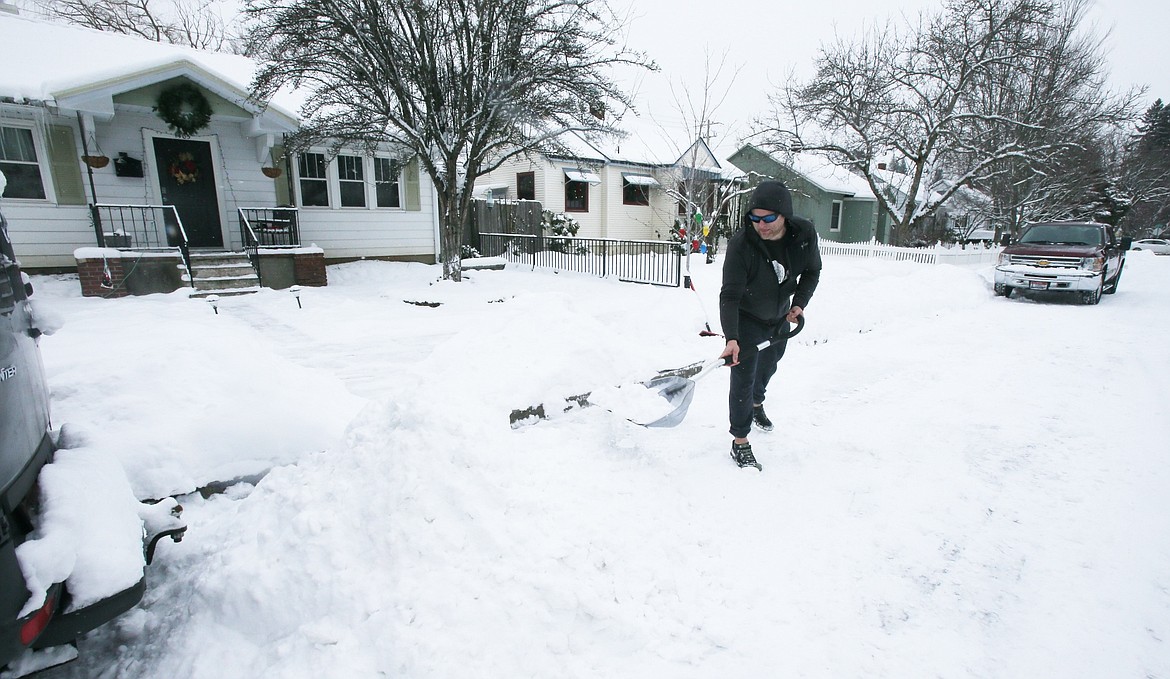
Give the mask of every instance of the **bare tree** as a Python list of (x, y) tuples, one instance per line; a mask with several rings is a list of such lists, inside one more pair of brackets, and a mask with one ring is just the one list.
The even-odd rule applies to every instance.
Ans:
[[(1115, 97), (1103, 85), (1103, 58), (1097, 43), (1076, 37), (1083, 16), (1084, 0), (965, 0), (948, 0), (937, 14), (926, 13), (900, 31), (889, 25), (874, 29), (857, 42), (839, 41), (820, 50), (816, 74), (808, 84), (791, 83), (773, 98), (773, 115), (761, 130), (766, 146), (817, 153), (866, 177), (882, 208), (891, 215), (896, 241), (904, 241), (929, 227), (940, 209), (962, 190), (978, 189), (990, 195), (1001, 215), (1014, 209), (1013, 225), (1026, 216), (1030, 201), (1056, 178), (1061, 154), (1085, 147), (1083, 130), (1095, 131), (1126, 119), (1132, 97)], [(1025, 200), (997, 196), (997, 181), (1011, 182), (1011, 173), (1022, 173), (1036, 185)], [(886, 162), (905, 162), (905, 172), (894, 172)]]
[(294, 151), (315, 143), (371, 147), (385, 145), (416, 158), (436, 189), (441, 232), (440, 255), (445, 279), (461, 280), (461, 244), (475, 179), (519, 154), (541, 151), (555, 155), (572, 155), (559, 139), (572, 130), (587, 137), (616, 132), (601, 113), (633, 106), (612, 75), (620, 67), (654, 68), (645, 57), (616, 43), (618, 19), (596, 0), (254, 0), (247, 7), (253, 33), (250, 53), (264, 61), (254, 83), (255, 94), (264, 101), (285, 84), (304, 89), (310, 94), (302, 110), (302, 128), (289, 142)]
[[(982, 168), (971, 181), (993, 199), (991, 218), (999, 230), (1015, 233), (1029, 221), (1070, 218), (1093, 219), (1115, 223), (1124, 212), (1125, 199), (1116, 191), (1116, 160), (1111, 141), (1131, 118), (1138, 91), (1119, 95), (1109, 94), (1101, 38), (1083, 29), (1087, 0), (1065, 0), (1064, 4), (1050, 6), (1047, 19), (1020, 36), (1030, 48), (1009, 61), (994, 62), (983, 69), (966, 105), (974, 113), (967, 138), (975, 144), (957, 149), (955, 167), (960, 174), (972, 167)], [(1016, 153), (996, 154), (995, 150), (1013, 148)]]
[(242, 52), (243, 43), (236, 32), (234, 21), (225, 21), (223, 12), (227, 10), (214, 0), (175, 0), (169, 3), (160, 3), (149, 0), (36, 0), (37, 9), (50, 18), (98, 30), (139, 36), (154, 41), (188, 46), (209, 51)]
[(676, 163), (666, 175), (665, 191), (678, 208), (675, 230), (685, 228), (691, 234), (682, 240), (688, 248), (692, 239), (702, 237), (707, 247), (707, 263), (713, 263), (720, 237), (730, 236), (729, 230), (734, 228), (732, 214), (738, 207), (739, 197), (749, 189), (714, 169), (712, 162), (719, 162), (712, 154), (711, 141), (717, 134), (712, 129), (722, 125), (716, 118), (729, 93), (742, 66), (726, 77), (727, 55), (725, 51), (715, 64), (710, 53), (706, 53), (701, 83), (692, 77), (680, 83), (672, 82), (670, 87), (675, 111), (681, 116), (684, 140), (661, 125), (662, 133), (676, 145)]

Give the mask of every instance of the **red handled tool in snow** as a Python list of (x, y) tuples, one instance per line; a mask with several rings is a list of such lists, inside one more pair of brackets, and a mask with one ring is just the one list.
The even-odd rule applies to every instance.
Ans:
[(710, 336), (720, 336), (719, 334), (712, 331), (709, 320), (709, 316), (701, 297), (694, 285), (692, 276), (688, 274), (684, 277), (684, 285), (690, 289), (695, 293), (698, 300), (704, 316), (704, 323), (705, 329), (698, 334), (705, 337)]
[[(715, 358), (705, 363), (700, 371), (691, 378), (676, 376), (667, 376), (655, 378), (646, 383), (646, 388), (655, 390), (673, 406), (669, 413), (648, 423), (634, 422), (642, 426), (666, 428), (676, 426), (685, 418), (694, 394), (697, 381), (717, 368), (730, 364), (731, 356)], [(796, 325), (787, 332), (756, 344), (757, 351), (761, 351), (776, 342), (793, 337), (804, 328), (804, 315), (797, 317)]]

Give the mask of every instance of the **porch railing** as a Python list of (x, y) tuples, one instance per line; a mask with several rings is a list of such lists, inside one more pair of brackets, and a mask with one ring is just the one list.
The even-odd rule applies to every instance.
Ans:
[(274, 208), (242, 207), (237, 209), (241, 239), (245, 252), (257, 273), (258, 283), (263, 285), (262, 274), (258, 251), (262, 248), (295, 247), (300, 245), (298, 213), (297, 208)]
[(682, 249), (678, 244), (664, 241), (638, 241), (517, 234), (479, 233), (480, 253), (484, 256), (502, 257), (508, 261), (538, 267), (594, 274), (604, 277), (612, 276), (624, 281), (677, 287), (682, 284)]
[(295, 247), (300, 245), (298, 212), (298, 208), (274, 208), (240, 207), (238, 211), (241, 241), (246, 248), (283, 247)]
[(192, 282), (189, 240), (177, 210), (171, 205), (136, 205), (92, 204), (90, 210), (98, 246), (125, 250), (148, 251), (178, 250), (188, 274), (188, 280)]

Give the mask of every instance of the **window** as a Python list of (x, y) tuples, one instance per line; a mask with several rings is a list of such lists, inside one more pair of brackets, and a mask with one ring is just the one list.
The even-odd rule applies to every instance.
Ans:
[(340, 155), (336, 158), (337, 163), (340, 203), (341, 207), (366, 207), (366, 191), (363, 168), (363, 158), (356, 156)]
[(341, 154), (330, 160), (325, 153), (311, 152), (300, 155), (298, 161), (301, 206), (353, 208), (401, 208), (403, 203), (401, 175), (403, 168), (399, 160), (393, 158)]
[(651, 203), (649, 191), (652, 186), (659, 186), (658, 182), (651, 176), (645, 174), (623, 173), (623, 204), (628, 205), (647, 206)]
[(841, 221), (843, 205), (843, 201), (833, 201), (832, 206), (829, 230), (832, 232), (839, 232), (841, 229)]
[(518, 200), (535, 200), (535, 172), (523, 172), (516, 175), (517, 183), (517, 196)]
[(572, 212), (588, 212), (589, 206), (589, 186), (588, 182), (582, 181), (576, 181), (567, 179), (565, 183), (565, 210)]
[(592, 171), (579, 168), (575, 169), (564, 168), (565, 182), (565, 210), (573, 212), (589, 212), (589, 186), (601, 184), (601, 177)]
[(299, 165), (301, 204), (305, 206), (329, 206), (329, 191), (327, 175), (327, 162), (323, 153), (304, 153), (299, 156)]
[(396, 161), (388, 158), (374, 157), (376, 203), (377, 207), (400, 207), (399, 176), (399, 169)]
[(0, 169), (7, 178), (7, 186), (2, 196), (6, 198), (45, 199), (46, 193), (34, 143), (33, 132), (30, 128), (16, 127), (0, 127)]

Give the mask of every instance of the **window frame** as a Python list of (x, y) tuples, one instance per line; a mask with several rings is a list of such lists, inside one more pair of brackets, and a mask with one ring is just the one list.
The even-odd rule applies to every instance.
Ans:
[[(525, 172), (516, 172), (517, 192), (517, 200), (523, 200), (536, 201), (536, 190), (535, 171), (529, 171)], [(526, 197), (521, 195), (525, 180), (531, 182), (531, 197)]]
[[(406, 164), (386, 153), (370, 155), (358, 152), (344, 152), (331, 156), (326, 150), (314, 148), (297, 155), (295, 188), (297, 206), (307, 209), (405, 211), (404, 185), (402, 176)], [(326, 186), (326, 205), (306, 205), (304, 197), (303, 185), (304, 181), (315, 182), (324, 181)], [(324, 158), (324, 177), (303, 177), (302, 172), (302, 158), (309, 155), (316, 155)], [(361, 184), (362, 204), (346, 204), (343, 200), (343, 186)], [(394, 205), (382, 205), (379, 189), (386, 185), (393, 186)], [(393, 175), (393, 182), (380, 179), (382, 172), (381, 164), (387, 162)], [(352, 166), (351, 161), (342, 159), (359, 159), (360, 163)], [(347, 163), (350, 170), (357, 168), (358, 172), (345, 172)], [(354, 193), (346, 193), (352, 198)]]
[(841, 225), (843, 214), (844, 201), (840, 200), (833, 200), (831, 207), (829, 225), (829, 231), (833, 233), (837, 233), (841, 231)]
[[(565, 174), (564, 191), (564, 196), (565, 212), (584, 213), (589, 213), (589, 189), (590, 185), (588, 181), (577, 181), (571, 179)], [(570, 207), (570, 188), (576, 185), (580, 185), (583, 189), (582, 207)]]
[[(36, 166), (42, 197), (27, 197), (3, 196), (3, 200), (27, 203), (54, 202), (55, 195), (49, 158), (46, 145), (37, 125), (31, 122), (26, 124), (22, 121), (7, 120), (0, 124), (0, 128), (27, 130), (31, 136), (32, 150), (35, 157), (35, 161), (13, 160), (0, 160), (0, 163), (30, 166)], [(12, 179), (8, 178), (8, 185), (13, 185)]]
[[(365, 156), (346, 154), (338, 154), (333, 160), (336, 170), (338, 198), (338, 207), (345, 209), (366, 209), (370, 203), (368, 194), (370, 187), (365, 178), (370, 174), (366, 170)], [(360, 191), (353, 192), (355, 186), (360, 187)], [(353, 198), (360, 198), (360, 202), (355, 202)]]
[[(630, 182), (628, 178), (622, 175), (622, 185), (623, 205), (628, 206), (641, 206), (648, 207), (650, 204), (650, 192), (651, 186), (647, 184), (637, 184)], [(635, 200), (631, 200), (631, 196), (636, 193), (640, 196)]]
[[(374, 199), (371, 205), (371, 209), (404, 209), (402, 191), (403, 186), (402, 175), (404, 164), (397, 159), (386, 155), (376, 155), (370, 158), (373, 169), (372, 179)], [(395, 205), (382, 205), (380, 201), (379, 185), (393, 185)], [(393, 177), (392, 181), (379, 178), (379, 161), (386, 161), (389, 167)]]

